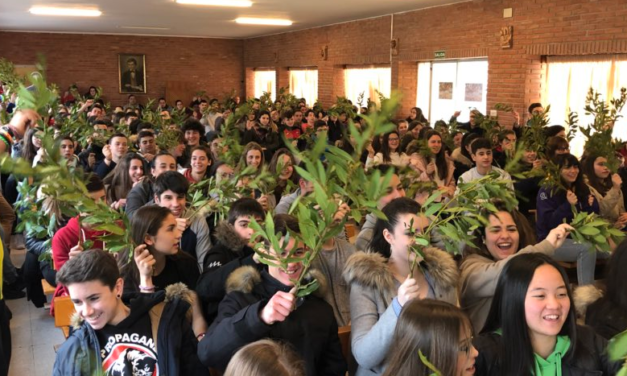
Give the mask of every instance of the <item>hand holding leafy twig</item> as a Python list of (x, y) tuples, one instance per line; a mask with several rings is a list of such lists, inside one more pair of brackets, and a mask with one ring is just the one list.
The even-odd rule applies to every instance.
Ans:
[(182, 234), (189, 226), (190, 224), (190, 219), (188, 218), (176, 218), (177, 228)]
[(283, 322), (290, 314), (293, 311), (296, 300), (295, 295), (289, 292), (278, 291), (268, 302), (260, 313), (261, 320), (268, 325), (272, 325), (277, 322)]
[(563, 244), (565, 240), (568, 236), (570, 231), (574, 228), (567, 224), (562, 224), (557, 227), (551, 230), (547, 236), (545, 240), (549, 241), (554, 248), (559, 248)]
[(409, 301), (413, 299), (419, 298), (420, 294), (420, 286), (415, 279), (410, 276), (401, 284), (398, 290), (397, 298), (401, 306), (403, 306)]
[(576, 195), (573, 191), (569, 190), (566, 193), (566, 197), (568, 202), (572, 205), (576, 205), (578, 203), (578, 199)]
[(622, 180), (620, 176), (620, 175), (616, 174), (613, 174), (611, 179), (612, 181), (613, 187), (617, 189), (620, 189), (622, 185)]
[(83, 252), (83, 247), (80, 243), (70, 249), (69, 254), (69, 258), (71, 259), (76, 256)]

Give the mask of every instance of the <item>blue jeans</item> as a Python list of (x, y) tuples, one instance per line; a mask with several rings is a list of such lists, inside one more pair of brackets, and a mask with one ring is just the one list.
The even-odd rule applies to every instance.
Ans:
[(578, 285), (585, 285), (593, 283), (597, 256), (597, 251), (586, 245), (576, 243), (571, 239), (566, 239), (562, 246), (555, 251), (553, 258), (558, 261), (577, 262), (577, 271)]

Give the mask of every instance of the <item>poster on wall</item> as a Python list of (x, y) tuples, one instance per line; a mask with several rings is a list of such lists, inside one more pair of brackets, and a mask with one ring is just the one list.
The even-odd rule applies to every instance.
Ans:
[(453, 83), (451, 82), (440, 82), (439, 85), (439, 99), (453, 99)]
[(140, 93), (146, 93), (145, 60), (145, 54), (139, 54), (123, 53), (118, 55), (119, 77), (119, 91), (121, 94)]
[(465, 86), (465, 101), (468, 102), (481, 102), (483, 97), (483, 85), (480, 83), (467, 83)]

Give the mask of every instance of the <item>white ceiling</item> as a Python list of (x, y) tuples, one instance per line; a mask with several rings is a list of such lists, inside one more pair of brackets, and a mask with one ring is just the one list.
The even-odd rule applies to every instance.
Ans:
[[(247, 38), (326, 25), (424, 8), (462, 2), (471, 0), (274, 0), (252, 0), (254, 4), (249, 8), (226, 8), (176, 4), (174, 0), (52, 0), (0, 0), (0, 30), (20, 31), (147, 35), (231, 38)], [(95, 6), (104, 13), (98, 18), (55, 17), (31, 15), (28, 11), (33, 5), (46, 5)], [(294, 23), (290, 27), (238, 25), (233, 20), (238, 17), (290, 18)], [(137, 29), (122, 28), (129, 27), (151, 27), (166, 28), (165, 30)]]

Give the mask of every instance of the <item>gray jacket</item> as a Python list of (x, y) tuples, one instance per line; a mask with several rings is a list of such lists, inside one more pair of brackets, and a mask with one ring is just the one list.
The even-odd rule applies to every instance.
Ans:
[(276, 214), (287, 214), (290, 208), (293, 203), (301, 194), (301, 189), (297, 188), (294, 192), (286, 196), (282, 196), (279, 202), (276, 206), (274, 212)]
[[(397, 317), (391, 301), (396, 297), (400, 284), (394, 277), (388, 266), (386, 258), (377, 253), (358, 252), (349, 258), (343, 275), (350, 288), (351, 322), (351, 345), (353, 354), (359, 366), (356, 375), (361, 376), (380, 375), (384, 373), (387, 363), (387, 353), (392, 343), (394, 330), (397, 321)], [(458, 305), (458, 292), (457, 288), (459, 276), (456, 264), (451, 255), (434, 247), (425, 248), (425, 258), (423, 262), (427, 279), (433, 281), (433, 287), (434, 293), (429, 293), (428, 297)]]
[(373, 232), (377, 219), (376, 215), (371, 214), (366, 215), (366, 220), (361, 229), (356, 239), (355, 245), (358, 250), (363, 251), (367, 251), (368, 246), (373, 236)]
[(145, 179), (131, 189), (127, 196), (125, 211), (129, 219), (132, 219), (134, 212), (154, 199), (153, 195), (154, 196), (152, 187), (153, 181), (151, 177)]
[(461, 265), (461, 304), (462, 308), (468, 315), (476, 332), (481, 332), (487, 318), (500, 274), (507, 262), (517, 255), (538, 252), (553, 256), (555, 249), (547, 239), (535, 245), (526, 247), (515, 254), (510, 256), (503, 260), (496, 261), (477, 254), (473, 254), (465, 257)]

